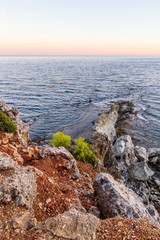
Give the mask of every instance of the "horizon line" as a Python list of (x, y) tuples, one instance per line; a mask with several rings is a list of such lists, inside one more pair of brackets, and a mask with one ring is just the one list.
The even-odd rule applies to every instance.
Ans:
[(2, 54), (4, 55), (0, 55), (0, 57), (160, 57), (160, 55), (131, 55), (133, 54), (129, 55), (90, 55), (92, 54), (88, 55), (81, 55), (79, 54), (75, 55), (63, 54), (65, 55), (61, 54), (57, 55), (52, 54), (54, 55), (40, 54), (16, 54), (18, 55), (14, 54)]

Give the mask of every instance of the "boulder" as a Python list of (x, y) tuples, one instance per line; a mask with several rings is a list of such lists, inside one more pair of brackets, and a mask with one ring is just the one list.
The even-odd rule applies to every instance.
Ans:
[(8, 170), (12, 169), (15, 171), (11, 172), (10, 176), (3, 177), (3, 180), (1, 181), (0, 188), (0, 202), (7, 203), (13, 201), (15, 202), (17, 206), (22, 206), (28, 209), (31, 209), (37, 194), (37, 187), (36, 180), (34, 172), (27, 167), (21, 167), (17, 165), (17, 163), (7, 156), (2, 156), (1, 159), (1, 168), (0, 170)]
[(154, 175), (154, 173), (148, 166), (145, 162), (139, 162), (131, 164), (128, 168), (128, 178), (130, 179), (141, 180), (143, 181), (148, 179), (149, 178)]
[(120, 157), (128, 151), (128, 150), (131, 151), (133, 150), (134, 146), (132, 142), (132, 140), (130, 136), (128, 135), (124, 135), (126, 136), (122, 136), (117, 139), (114, 145), (114, 153), (115, 157)]
[[(114, 149), (113, 150), (114, 156), (118, 159), (119, 167), (121, 174), (124, 175), (126, 175), (126, 167), (135, 162), (137, 162), (137, 157), (135, 156), (134, 149), (134, 145), (133, 145), (131, 137), (128, 135), (124, 135), (126, 136), (122, 136), (117, 139), (114, 145)], [(125, 173), (123, 174), (122, 173), (123, 171)]]
[(109, 141), (113, 142), (115, 140), (116, 136), (115, 124), (118, 118), (118, 114), (119, 106), (115, 104), (116, 105), (111, 106), (111, 110), (107, 113), (100, 115), (97, 121), (94, 125), (93, 129), (95, 133), (99, 133), (107, 136)]
[(48, 219), (44, 222), (38, 224), (35, 228), (36, 230), (40, 230), (44, 231), (47, 230), (52, 236), (61, 238), (76, 240), (90, 240), (95, 238), (96, 236), (96, 231), (100, 221), (99, 219), (91, 214), (87, 214), (79, 211), (75, 209), (70, 209), (70, 210), (59, 215), (54, 218), (50, 218)]
[(135, 154), (139, 161), (141, 161), (148, 162), (148, 156), (147, 151), (144, 147), (136, 146), (134, 148)]
[(101, 174), (97, 174), (96, 178), (95, 178), (93, 186), (95, 190), (95, 195), (97, 199), (99, 209), (101, 210), (102, 215), (104, 218), (108, 218), (118, 216), (124, 216), (128, 218), (144, 218), (153, 223), (156, 223), (156, 219), (150, 215), (143, 203), (142, 203), (137, 195), (131, 190), (124, 186), (124, 184), (120, 181), (115, 180), (111, 175), (104, 173), (99, 173)]

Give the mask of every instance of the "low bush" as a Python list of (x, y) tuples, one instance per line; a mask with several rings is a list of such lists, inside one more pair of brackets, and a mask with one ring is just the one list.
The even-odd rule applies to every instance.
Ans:
[(57, 147), (62, 146), (67, 149), (68, 149), (71, 143), (71, 137), (69, 135), (65, 135), (65, 134), (61, 132), (56, 132), (58, 133), (53, 134), (53, 140), (49, 141), (53, 144), (51, 145)]
[(13, 123), (11, 119), (4, 113), (0, 110), (0, 129), (1, 131), (5, 131), (9, 133), (15, 133), (17, 129), (17, 127), (15, 123)]
[(86, 141), (85, 143), (85, 139), (80, 137), (81, 138), (75, 139), (75, 141), (76, 145), (73, 151), (72, 150), (72, 155), (78, 160), (79, 160), (83, 161), (88, 162), (94, 165), (99, 162), (97, 158), (93, 152), (91, 147)]

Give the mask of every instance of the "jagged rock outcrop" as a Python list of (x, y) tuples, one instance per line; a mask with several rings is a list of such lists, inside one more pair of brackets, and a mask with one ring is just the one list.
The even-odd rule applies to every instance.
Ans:
[(96, 176), (93, 186), (94, 186), (96, 198), (97, 198), (98, 206), (104, 218), (119, 216), (124, 216), (128, 218), (144, 218), (151, 222), (156, 223), (157, 219), (154, 219), (149, 213), (144, 205), (133, 191), (125, 187), (125, 186), (122, 182), (115, 180), (114, 179), (111, 175), (105, 173), (101, 173)]
[[(117, 139), (114, 145), (114, 152), (118, 165), (118, 171), (122, 177), (123, 181), (127, 187), (131, 188), (140, 198), (143, 203), (147, 206), (149, 204), (153, 204), (156, 209), (160, 214), (160, 197), (157, 191), (157, 188), (155, 184), (153, 179), (155, 179), (157, 174), (156, 170), (158, 170), (158, 149), (152, 149), (148, 151), (143, 147), (133, 145), (132, 140), (130, 136), (126, 135), (127, 136), (122, 136)], [(151, 170), (150, 165), (153, 165)], [(157, 159), (154, 158), (157, 157)]]
[[(36, 220), (34, 216), (32, 207), (37, 195), (37, 187), (36, 180), (34, 172), (27, 167), (20, 167), (7, 153), (0, 152), (0, 204), (1, 202), (0, 213), (1, 217), (0, 224), (0, 233), (1, 239), (9, 239), (8, 235), (4, 235), (4, 229), (9, 229), (13, 232), (18, 228), (26, 230), (31, 228), (36, 225)], [(1, 232), (3, 233), (3, 237), (1, 236)]]
[[(0, 202), (7, 203), (14, 201), (17, 206), (22, 206), (28, 208), (26, 209), (31, 209), (37, 194), (37, 186), (34, 172), (27, 167), (22, 167), (20, 166), (6, 154), (1, 153), (0, 156), (0, 170), (1, 174), (0, 189)], [(8, 170), (12, 170), (11, 174), (9, 176), (5, 176), (5, 171), (7, 171)]]
[[(101, 154), (102, 152), (101, 162), (105, 168), (105, 171), (110, 174), (117, 179), (123, 180), (124, 184), (135, 192), (146, 207), (152, 205), (160, 214), (160, 199), (159, 188), (156, 183), (159, 179), (160, 161), (160, 148), (149, 149), (148, 152), (144, 147), (140, 146), (134, 146), (134, 145), (130, 136), (125, 134), (130, 132), (130, 128), (133, 123), (129, 124), (134, 114), (134, 106), (132, 102), (126, 101), (120, 101), (116, 103), (111, 107), (117, 110), (118, 117), (114, 118), (113, 124), (107, 122), (107, 117), (111, 114), (112, 110), (107, 114), (102, 114), (98, 119), (93, 128), (95, 136), (99, 130), (99, 135), (97, 145), (101, 146)], [(102, 137), (100, 136), (105, 136), (104, 131), (109, 127), (115, 137), (114, 138), (115, 142), (110, 142), (103, 148), (103, 144), (106, 141), (101, 141)], [(115, 128), (118, 137), (116, 140)], [(93, 148), (97, 144), (92, 144)], [(96, 151), (98, 157), (100, 150), (98, 153), (98, 155)], [(114, 125), (114, 132), (113, 130)], [(111, 145), (114, 144), (114, 146)]]
[(110, 109), (109, 113), (105, 113), (99, 116), (98, 120), (95, 123), (93, 129), (95, 133), (99, 133), (107, 136), (109, 141), (113, 142), (115, 140), (116, 136), (115, 124), (118, 118), (118, 113), (119, 107), (118, 105), (115, 105), (111, 106), (111, 111)]

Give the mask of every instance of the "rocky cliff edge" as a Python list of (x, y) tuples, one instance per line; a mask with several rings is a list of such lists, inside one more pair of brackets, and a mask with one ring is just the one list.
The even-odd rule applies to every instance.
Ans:
[[(158, 149), (147, 152), (142, 148), (140, 152), (131, 144), (129, 136), (119, 140), (115, 138), (119, 143), (114, 144), (108, 140), (107, 135), (103, 136), (103, 132), (94, 134), (93, 138), (90, 140), (95, 147), (95, 151), (100, 160), (100, 164), (95, 167), (88, 163), (81, 162), (74, 159), (70, 152), (62, 147), (57, 148), (46, 145), (40, 147), (28, 145), (29, 140), (28, 125), (18, 120), (18, 110), (14, 108), (8, 108), (4, 102), (0, 100), (0, 109), (10, 116), (19, 128), (15, 134), (10, 133), (0, 132), (0, 235), (0, 239), (77, 239), (81, 240), (94, 239), (160, 239), (159, 220), (158, 206), (154, 203), (158, 203), (158, 197), (151, 201), (146, 192), (144, 197), (141, 189), (146, 187), (146, 184), (152, 183), (152, 191), (157, 189), (159, 184), (158, 179), (154, 176), (155, 172), (147, 168), (149, 161), (153, 167), (158, 168), (159, 154)], [(127, 146), (130, 142), (132, 150)], [(100, 141), (101, 136), (105, 141)], [(155, 196), (159, 196), (153, 191)], [(133, 190), (136, 189), (137, 193)]]

